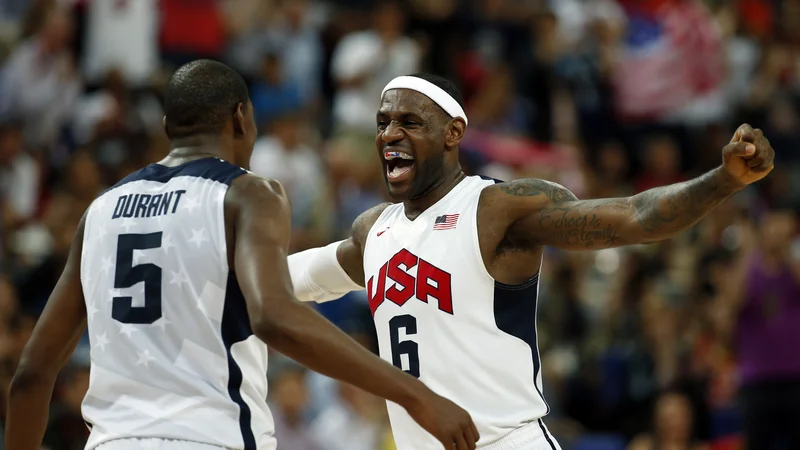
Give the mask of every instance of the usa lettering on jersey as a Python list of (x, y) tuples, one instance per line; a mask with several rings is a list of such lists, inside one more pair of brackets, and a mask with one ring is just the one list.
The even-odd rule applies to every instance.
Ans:
[[(436, 300), (439, 310), (453, 315), (451, 274), (418, 257), (406, 249), (402, 249), (380, 267), (377, 276), (370, 277), (367, 283), (367, 289), (370, 308), (373, 314), (384, 301), (388, 300), (398, 305), (402, 306), (413, 297), (426, 303), (430, 297)], [(412, 275), (409, 271), (417, 266), (416, 276)], [(386, 289), (388, 279), (394, 281), (393, 285)]]

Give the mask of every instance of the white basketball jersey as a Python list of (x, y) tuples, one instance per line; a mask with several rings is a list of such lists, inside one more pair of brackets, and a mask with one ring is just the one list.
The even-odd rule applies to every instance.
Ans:
[[(480, 252), (477, 227), (477, 211), (481, 191), (496, 181), (468, 176), (443, 198), (412, 221), (407, 218), (402, 203), (389, 206), (381, 215), (369, 233), (364, 252), (364, 266), (367, 290), (377, 332), (381, 357), (421, 380), (435, 392), (453, 401), (470, 413), (480, 433), (480, 446), (498, 442), (513, 431), (525, 427), (528, 433), (538, 433), (546, 448), (556, 448), (540, 419), (550, 411), (543, 397), (536, 329), (538, 275), (522, 285), (505, 285), (494, 280), (486, 270)], [(392, 429), (398, 450), (441, 450), (441, 443), (415, 423), (402, 407), (389, 402), (388, 406)]]
[(92, 430), (86, 449), (120, 438), (158, 438), (184, 440), (242, 450), (276, 449), (273, 420), (267, 405), (267, 348), (251, 331), (245, 302), (233, 273), (228, 268), (224, 213), (224, 198), (231, 182), (247, 171), (216, 158), (205, 158), (170, 168), (155, 163), (128, 176), (93, 202), (86, 217), (81, 264), (81, 279), (86, 302), (92, 364), (89, 389), (83, 403), (83, 417)]

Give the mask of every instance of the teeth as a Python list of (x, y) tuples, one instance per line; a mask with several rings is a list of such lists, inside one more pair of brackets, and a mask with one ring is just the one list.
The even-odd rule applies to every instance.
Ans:
[(409, 154), (401, 152), (390, 152), (388, 151), (384, 153), (384, 156), (386, 160), (398, 159), (410, 160), (414, 160), (413, 156)]

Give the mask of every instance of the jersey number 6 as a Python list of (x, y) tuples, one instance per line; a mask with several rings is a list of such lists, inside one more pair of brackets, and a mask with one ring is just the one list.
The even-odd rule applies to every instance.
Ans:
[[(394, 317), (389, 321), (392, 362), (394, 366), (417, 378), (420, 377), (418, 345), (416, 342), (409, 340), (400, 341), (399, 331), (402, 327), (407, 335), (413, 335), (417, 333), (417, 322), (415, 317), (410, 315), (403, 315)], [(408, 361), (408, 368), (404, 370), (402, 358), (403, 355), (407, 355)]]
[(112, 305), (112, 318), (122, 323), (133, 324), (151, 324), (162, 317), (162, 269), (157, 265), (150, 263), (133, 265), (134, 250), (143, 250), (159, 248), (162, 242), (162, 232), (146, 234), (123, 234), (118, 237), (114, 284), (114, 289), (122, 289), (129, 288), (144, 281), (144, 305), (140, 307), (134, 307), (132, 297), (128, 296), (114, 297)]

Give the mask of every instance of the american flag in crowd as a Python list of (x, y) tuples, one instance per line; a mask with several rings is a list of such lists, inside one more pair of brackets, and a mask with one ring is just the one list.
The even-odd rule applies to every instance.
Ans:
[(660, 6), (647, 12), (638, 6), (638, 1), (631, 0), (622, 2), (627, 5), (628, 21), (627, 34), (614, 75), (615, 98), (618, 111), (624, 119), (652, 119), (661, 117), (718, 88), (724, 80), (725, 70), (721, 33), (712, 16), (700, 2), (665, 0), (653, 2)]
[(436, 230), (444, 230), (451, 229), (455, 228), (460, 214), (446, 214), (436, 217), (433, 229)]

